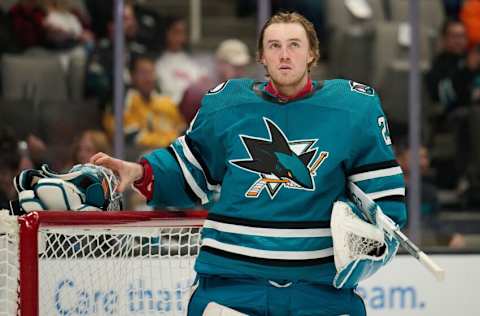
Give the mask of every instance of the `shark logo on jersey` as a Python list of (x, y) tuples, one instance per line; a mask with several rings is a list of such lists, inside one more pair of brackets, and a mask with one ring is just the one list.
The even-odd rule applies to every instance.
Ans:
[(322, 150), (317, 156), (318, 148), (312, 147), (319, 139), (289, 141), (283, 132), (274, 122), (267, 118), (263, 118), (271, 139), (264, 139), (244, 135), (240, 135), (242, 141), (250, 157), (249, 159), (233, 160), (229, 162), (244, 170), (255, 173), (260, 176), (246, 192), (245, 196), (249, 198), (257, 198), (265, 188), (272, 200), (282, 187), (292, 189), (296, 189), (312, 191), (315, 190), (315, 183), (314, 178), (316, 171), (328, 156), (328, 152)]

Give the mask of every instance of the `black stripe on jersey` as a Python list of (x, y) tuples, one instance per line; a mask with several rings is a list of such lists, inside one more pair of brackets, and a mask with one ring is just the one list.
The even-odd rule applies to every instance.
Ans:
[(185, 140), (187, 145), (195, 158), (199, 163), (203, 170), (206, 178), (209, 184), (215, 185), (219, 185), (221, 183), (215, 180), (214, 180), (210, 173), (208, 168), (201, 156), (192, 142), (192, 141), (188, 135), (185, 135)]
[(207, 219), (218, 222), (229, 224), (239, 225), (252, 227), (265, 228), (290, 229), (300, 229), (323, 228), (330, 228), (330, 221), (319, 221), (297, 222), (275, 221), (266, 221), (254, 220), (232, 217), (216, 214), (210, 212), (207, 217)]
[(201, 201), (197, 195), (196, 195), (188, 184), (183, 175), (182, 168), (181, 170), (180, 164), (177, 159), (176, 155), (171, 147), (172, 146), (169, 146), (166, 148), (168, 152), (173, 158), (176, 161), (181, 174), (184, 181), (185, 192), (186, 192), (188, 196), (192, 201), (193, 202), (197, 204), (201, 204)]
[(389, 160), (391, 161), (386, 161), (377, 163), (369, 164), (353, 168), (348, 172), (347, 176), (351, 176), (352, 175), (366, 172), (379, 170), (399, 166), (398, 162), (395, 160)]
[(405, 196), (399, 195), (393, 195), (389, 196), (385, 196), (380, 198), (374, 199), (375, 202), (384, 201), (400, 202), (405, 203)]
[(229, 252), (221, 250), (208, 246), (202, 246), (201, 250), (212, 254), (230, 259), (244, 261), (252, 263), (270, 266), (293, 267), (310, 266), (317, 265), (334, 262), (334, 257), (330, 256), (322, 258), (313, 259), (297, 260), (271, 259), (260, 258), (243, 255)]

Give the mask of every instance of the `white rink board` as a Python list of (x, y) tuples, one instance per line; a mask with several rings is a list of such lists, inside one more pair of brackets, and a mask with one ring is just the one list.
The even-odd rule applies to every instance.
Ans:
[[(436, 255), (431, 257), (446, 270), (446, 280), (438, 283), (430, 273), (413, 258), (407, 255), (396, 256), (391, 264), (383, 269), (370, 279), (361, 283), (357, 292), (364, 297), (369, 316), (427, 316), (456, 315), (469, 316), (480, 315), (480, 299), (477, 293), (477, 288), (480, 283), (480, 255)], [(75, 269), (65, 270), (61, 267), (63, 260), (47, 261), (40, 265), (40, 273), (44, 275), (46, 269), (55, 276), (49, 280), (41, 279), (40, 289), (46, 299), (41, 303), (41, 310), (48, 306), (58, 311), (59, 305), (63, 312), (70, 309), (72, 315), (121, 315), (112, 311), (117, 310), (111, 300), (113, 292), (118, 302), (132, 306), (131, 315), (143, 315), (139, 310), (141, 305), (146, 307), (148, 303), (146, 299), (141, 299), (138, 293), (152, 293), (156, 312), (148, 311), (148, 315), (165, 315), (183, 314), (185, 308), (184, 303), (187, 288), (192, 280), (185, 271), (189, 269), (182, 264), (182, 269), (175, 269), (174, 259), (167, 260), (159, 260), (157, 265), (140, 272), (141, 259), (129, 267), (138, 273), (133, 279), (128, 271), (116, 271), (115, 287), (106, 287), (101, 285), (101, 277), (95, 280), (92, 288), (81, 283), (82, 260), (76, 260)], [(105, 260), (96, 260), (97, 264), (92, 270), (101, 275), (111, 272), (112, 264), (105, 264)], [(83, 299), (85, 305), (86, 297), (90, 308), (75, 308), (73, 303)], [(172, 284), (174, 288), (166, 289), (160, 280), (150, 280), (152, 275), (162, 278), (164, 283)], [(171, 299), (170, 303), (165, 302), (165, 298)], [(152, 271), (164, 271), (157, 274)], [(62, 314), (58, 313), (49, 316)]]
[(190, 295), (190, 289), (194, 277), (193, 268), (194, 258), (182, 259), (153, 259), (146, 260), (129, 258), (129, 260), (109, 258), (105, 259), (83, 259), (67, 260), (63, 259), (47, 260), (40, 260), (39, 268), (40, 276), (40, 316), (66, 315), (70, 316), (127, 315), (184, 315), (187, 301)]
[(432, 257), (440, 266), (446, 270), (446, 279), (442, 282), (436, 281), (429, 271), (420, 264), (413, 257), (406, 255), (397, 256), (390, 264), (371, 278), (361, 283), (358, 293), (363, 296), (366, 304), (368, 316), (439, 316), (448, 315), (475, 316), (480, 315), (480, 299), (477, 288), (480, 283), (480, 255), (471, 255), (433, 255)]

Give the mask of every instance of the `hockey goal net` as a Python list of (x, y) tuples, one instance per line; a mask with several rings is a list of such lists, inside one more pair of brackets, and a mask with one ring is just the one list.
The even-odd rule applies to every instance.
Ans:
[(202, 212), (175, 213), (167, 212), (44, 212), (31, 212), (19, 218), (3, 214), (0, 218), (0, 316), (24, 315), (28, 316), (45, 315), (184, 315), (188, 303), (190, 288), (194, 278), (193, 264), (200, 247), (199, 232), (206, 214)]

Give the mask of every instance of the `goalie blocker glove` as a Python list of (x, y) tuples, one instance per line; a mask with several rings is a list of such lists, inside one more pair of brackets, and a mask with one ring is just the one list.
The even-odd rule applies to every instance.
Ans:
[(361, 213), (353, 203), (338, 201), (333, 205), (331, 220), (331, 226), (335, 266), (337, 271), (333, 281), (334, 288), (355, 288), (360, 281), (369, 277), (375, 273), (383, 266), (390, 262), (397, 251), (399, 244), (397, 240), (384, 234), (383, 230), (376, 226), (367, 222), (360, 217)]
[(52, 171), (45, 165), (39, 170), (26, 170), (21, 172), (14, 180), (15, 189), (17, 190), (20, 207), (26, 212), (42, 210), (65, 210), (86, 211), (117, 210), (121, 210), (121, 196), (116, 190), (119, 181), (110, 169), (90, 164), (75, 165), (68, 173), (63, 174), (59, 174)]

